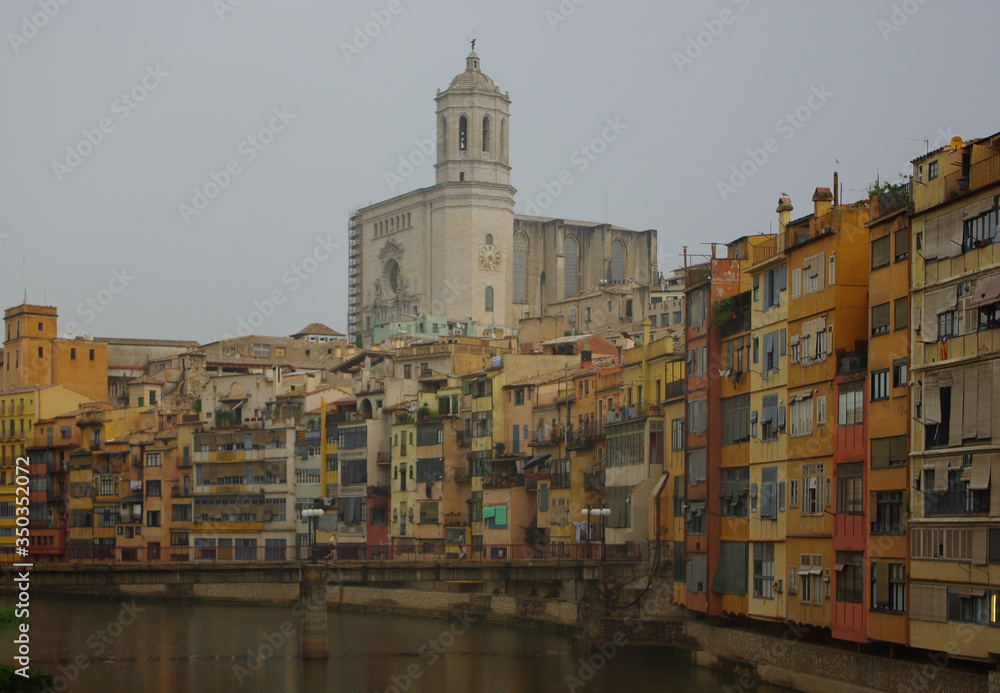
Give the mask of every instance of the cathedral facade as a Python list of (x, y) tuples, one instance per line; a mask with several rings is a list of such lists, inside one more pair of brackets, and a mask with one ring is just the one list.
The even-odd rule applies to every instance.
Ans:
[(549, 304), (603, 282), (630, 281), (649, 283), (657, 281), (655, 230), (637, 232), (610, 225), (513, 214), (515, 190), (510, 184), (509, 145), (510, 100), (480, 68), (479, 58), (473, 50), (466, 59), (466, 69), (436, 96), (437, 140), (435, 184), (360, 209), (351, 214), (349, 229), (349, 285), (348, 334), (370, 345), (374, 325), (409, 320), (421, 315), (443, 316), (463, 334), (510, 333), (516, 330), (519, 318), (546, 315)]

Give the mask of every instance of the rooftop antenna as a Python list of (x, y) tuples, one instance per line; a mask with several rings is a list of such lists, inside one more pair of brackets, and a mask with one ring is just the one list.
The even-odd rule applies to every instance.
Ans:
[(929, 138), (906, 138), (906, 140), (923, 142), (925, 145), (925, 154), (929, 153)]
[(26, 274), (26, 257), (22, 255), (22, 274), (23, 296), (23, 304), (27, 304)]

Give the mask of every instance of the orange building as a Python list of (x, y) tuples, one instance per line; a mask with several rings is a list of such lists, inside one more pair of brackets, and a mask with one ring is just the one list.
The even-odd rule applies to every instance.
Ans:
[(834, 552), (835, 483), (834, 454), (838, 439), (832, 413), (827, 414), (835, 396), (836, 354), (850, 353), (867, 337), (868, 232), (864, 225), (868, 220), (868, 204), (836, 205), (830, 189), (818, 187), (813, 197), (814, 213), (787, 224), (783, 238), (791, 274), (788, 325), (790, 362), (787, 389), (787, 423), (779, 410), (779, 426), (786, 426), (789, 494), (796, 500), (786, 519), (786, 559), (790, 565), (798, 563), (794, 584), (787, 585), (799, 598), (786, 600), (786, 619), (820, 627), (832, 627), (834, 589), (838, 590), (843, 602), (862, 604), (860, 590), (862, 565), (856, 551)]
[[(910, 320), (910, 254), (909, 186), (872, 194), (869, 203), (870, 274), (869, 287), (869, 337), (867, 353), (867, 369), (873, 386), (878, 382), (877, 391), (868, 392), (867, 415), (868, 442), (864, 502), (866, 506), (867, 532), (865, 569), (862, 577), (865, 588), (868, 639), (907, 645), (906, 588), (908, 553), (906, 516), (908, 435), (910, 420), (909, 394)], [(857, 396), (841, 390), (839, 397), (846, 400)]]
[(96, 401), (106, 401), (108, 392), (107, 344), (93, 341), (88, 338), (62, 339), (57, 338), (57, 309), (53, 307), (23, 304), (5, 310), (5, 342), (0, 358), (0, 390), (37, 385), (61, 384)]

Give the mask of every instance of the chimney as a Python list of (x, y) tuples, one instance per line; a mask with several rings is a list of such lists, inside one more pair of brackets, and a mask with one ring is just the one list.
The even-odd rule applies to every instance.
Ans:
[(580, 368), (584, 369), (588, 368), (592, 366), (592, 352), (589, 350), (581, 350), (581, 357)]
[(793, 208), (790, 197), (784, 196), (779, 199), (776, 211), (779, 217), (779, 233), (784, 233), (790, 220), (790, 214)]
[(833, 206), (836, 207), (839, 205), (839, 174), (835, 170), (833, 177)]
[(818, 218), (824, 216), (830, 211), (833, 200), (833, 195), (829, 188), (821, 188), (817, 187), (811, 200), (814, 202), (814, 217)]

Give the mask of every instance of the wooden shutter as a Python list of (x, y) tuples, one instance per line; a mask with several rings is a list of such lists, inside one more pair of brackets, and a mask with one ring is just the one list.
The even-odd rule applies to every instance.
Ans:
[(876, 601), (883, 604), (889, 602), (889, 564), (885, 562), (875, 562), (875, 581)]

